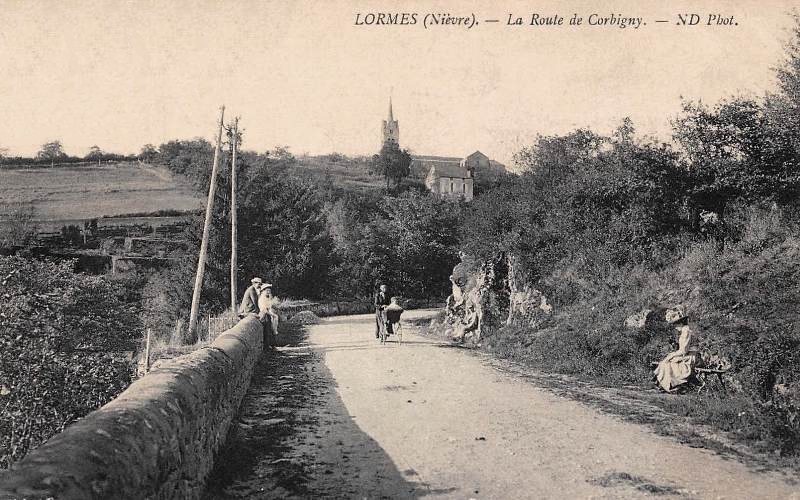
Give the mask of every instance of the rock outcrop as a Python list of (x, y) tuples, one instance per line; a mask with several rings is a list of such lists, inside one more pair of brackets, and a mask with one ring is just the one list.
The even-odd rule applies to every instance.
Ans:
[(455, 267), (451, 276), (452, 292), (446, 303), (445, 334), (454, 341), (472, 345), (479, 345), (481, 339), (495, 329), (507, 325), (535, 327), (551, 314), (553, 308), (542, 293), (526, 284), (519, 276), (518, 263), (513, 257), (502, 255), (493, 261), (480, 262), (462, 254), (462, 261)]

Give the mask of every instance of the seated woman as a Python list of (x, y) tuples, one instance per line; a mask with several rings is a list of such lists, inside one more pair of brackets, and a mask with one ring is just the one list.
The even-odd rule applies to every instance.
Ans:
[(666, 314), (666, 320), (675, 326), (679, 333), (678, 350), (670, 353), (660, 362), (654, 372), (655, 379), (660, 387), (667, 392), (676, 392), (679, 387), (687, 383), (694, 372), (694, 369), (698, 362), (698, 353), (696, 348), (690, 346), (692, 338), (692, 333), (688, 325), (688, 318), (679, 309), (671, 309)]
[[(259, 293), (258, 302), (259, 314), (259, 318), (265, 326), (264, 344), (265, 348), (274, 348), (277, 340), (279, 316), (273, 309), (273, 298), (271, 289), (272, 285), (266, 282), (262, 287)], [(268, 334), (267, 327), (267, 322), (269, 322), (269, 328), (272, 334)]]

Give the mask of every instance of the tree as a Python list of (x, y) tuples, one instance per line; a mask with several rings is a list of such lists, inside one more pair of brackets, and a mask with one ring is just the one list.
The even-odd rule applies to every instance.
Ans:
[(727, 206), (734, 200), (749, 202), (771, 198), (777, 201), (787, 201), (795, 198), (800, 186), (800, 164), (798, 155), (792, 143), (792, 131), (771, 119), (762, 104), (750, 98), (737, 97), (722, 102), (711, 108), (699, 103), (685, 102), (683, 113), (673, 124), (674, 136), (682, 147), (687, 164), (691, 183), (689, 203), (693, 208), (715, 212), (723, 223)]
[(123, 281), (71, 272), (75, 262), (58, 263), (17, 257), (0, 257), (0, 293), (4, 298), (0, 303), (0, 345), (4, 354), (0, 357), (0, 387), (3, 403), (0, 407), (0, 470), (6, 467), (71, 423), (111, 400), (131, 382), (131, 368), (123, 353), (135, 351), (143, 333), (135, 294), (127, 293)]
[(329, 235), (321, 201), (313, 184), (283, 175), (276, 175), (268, 169), (262, 169), (254, 176), (249, 178), (239, 191), (239, 267), (246, 277), (261, 276), (274, 283), (276, 294), (293, 297), (317, 298), (326, 292), (330, 283), (331, 256), (333, 252), (333, 241)]
[(792, 136), (795, 149), (800, 155), (800, 13), (793, 11), (794, 24), (792, 31), (792, 38), (786, 43), (784, 59), (781, 65), (775, 68), (779, 91), (773, 94), (769, 94), (767, 100), (767, 108), (775, 123), (780, 123)]
[(459, 217), (463, 208), (463, 202), (443, 200), (408, 190), (400, 195), (374, 201), (366, 195), (351, 195), (326, 205), (328, 223), (336, 246), (335, 289), (339, 295), (354, 297), (369, 297), (376, 283), (382, 281), (390, 284), (391, 293), (414, 298), (444, 298), (450, 285), (448, 277), (458, 260), (457, 250)]
[(42, 160), (49, 160), (53, 167), (56, 160), (66, 157), (61, 141), (56, 140), (43, 144), (37, 154), (36, 158)]
[(154, 145), (150, 144), (145, 144), (141, 149), (138, 157), (141, 161), (146, 162), (151, 162), (155, 160), (158, 154), (158, 151)]
[(100, 161), (104, 157), (106, 153), (96, 145), (93, 145), (89, 150), (85, 157), (86, 160), (95, 161)]
[(448, 295), (450, 288), (449, 276), (454, 266), (459, 262), (458, 249), (458, 227), (464, 202), (444, 200), (425, 194), (409, 191), (399, 196), (386, 198), (383, 202), (383, 208), (386, 214), (385, 220), (376, 221), (379, 228), (374, 228), (388, 244), (390, 256), (395, 266), (386, 270), (390, 276), (381, 276), (394, 284), (394, 293), (400, 293), (407, 297), (442, 299)]
[(291, 152), (289, 146), (276, 146), (274, 150), (267, 152), (267, 156), (273, 159), (285, 162), (294, 163), (296, 160), (295, 156)]
[(580, 129), (563, 136), (538, 136), (534, 145), (524, 148), (514, 155), (514, 161), (522, 172), (543, 172), (549, 177), (557, 176), (569, 172), (581, 162), (597, 155), (604, 140), (592, 131)]
[(411, 154), (406, 150), (401, 150), (398, 145), (392, 142), (388, 142), (383, 145), (379, 154), (373, 156), (370, 168), (373, 173), (386, 177), (387, 191), (390, 186), (390, 181), (394, 181), (395, 188), (399, 187), (401, 181), (410, 174)]
[[(273, 282), (275, 294), (280, 296), (318, 298), (330, 290), (333, 244), (328, 232), (318, 186), (290, 176), (288, 172), (296, 159), (284, 150), (276, 153), (259, 154), (246, 151), (237, 156), (238, 196), (238, 293), (240, 297), (253, 275)], [(164, 325), (187, 316), (191, 301), (191, 288), (184, 285), (193, 280), (203, 222), (202, 217), (196, 216), (185, 235), (192, 250), (162, 272), (151, 277), (146, 289), (146, 322), (156, 330), (164, 332)], [(201, 300), (202, 311), (217, 313), (229, 308), (231, 230), (230, 221), (230, 162), (223, 161), (220, 166)], [(212, 152), (202, 153), (206, 143), (198, 141), (172, 141), (161, 146), (158, 160), (164, 162), (177, 173), (199, 179), (197, 190), (207, 190), (208, 175), (203, 173), (203, 164), (208, 164)]]
[(210, 179), (211, 167), (214, 151), (214, 147), (207, 140), (200, 138), (190, 140), (173, 140), (160, 145), (156, 160), (167, 167), (173, 172), (189, 178), (201, 192), (207, 191)]
[[(667, 145), (636, 141), (631, 123), (625, 120), (611, 138), (580, 130), (561, 136), (541, 137), (517, 156), (517, 163), (527, 171), (521, 177), (511, 177), (468, 204), (461, 222), (461, 249), (478, 260), (489, 261), (501, 254), (513, 255), (519, 261), (521, 271), (529, 281), (544, 289), (551, 284), (559, 286), (559, 278), (553, 275), (569, 267), (571, 273), (594, 273), (596, 269), (645, 264), (656, 267), (664, 261), (657, 258), (668, 250), (683, 227), (680, 219), (685, 181), (685, 175), (674, 151)], [(565, 294), (560, 295), (563, 300), (575, 300)]]

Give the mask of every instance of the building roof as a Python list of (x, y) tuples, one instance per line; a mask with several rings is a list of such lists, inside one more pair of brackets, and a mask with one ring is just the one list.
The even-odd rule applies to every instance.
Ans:
[(457, 163), (461, 161), (462, 157), (452, 157), (429, 155), (412, 155), (412, 159), (415, 160), (427, 162), (439, 162), (443, 161), (448, 162), (455, 162)]
[(458, 166), (460, 159), (448, 157), (430, 156), (414, 155), (412, 157), (411, 170), (413, 176), (419, 178), (425, 178), (429, 173), (432, 167), (447, 164)]
[(489, 160), (489, 158), (484, 154), (478, 150), (475, 151), (475, 152), (465, 157), (465, 159), (470, 159), (477, 158)]
[(467, 178), (471, 178), (470, 172), (465, 168), (456, 163), (456, 164), (445, 162), (440, 162), (432, 165), (431, 173), (433, 173), (439, 177), (460, 178), (464, 179)]

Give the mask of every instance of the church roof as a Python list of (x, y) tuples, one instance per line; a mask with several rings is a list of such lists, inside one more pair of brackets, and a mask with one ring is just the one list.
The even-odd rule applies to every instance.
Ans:
[(424, 162), (453, 162), (457, 163), (461, 161), (462, 157), (450, 157), (430, 155), (412, 155), (412, 159)]
[(489, 160), (489, 158), (479, 150), (476, 150), (475, 152), (467, 156), (465, 159), (469, 159), (478, 158)]
[(466, 168), (462, 167), (457, 163), (440, 162), (431, 165), (431, 173), (439, 177), (460, 178), (471, 178), (470, 172)]

